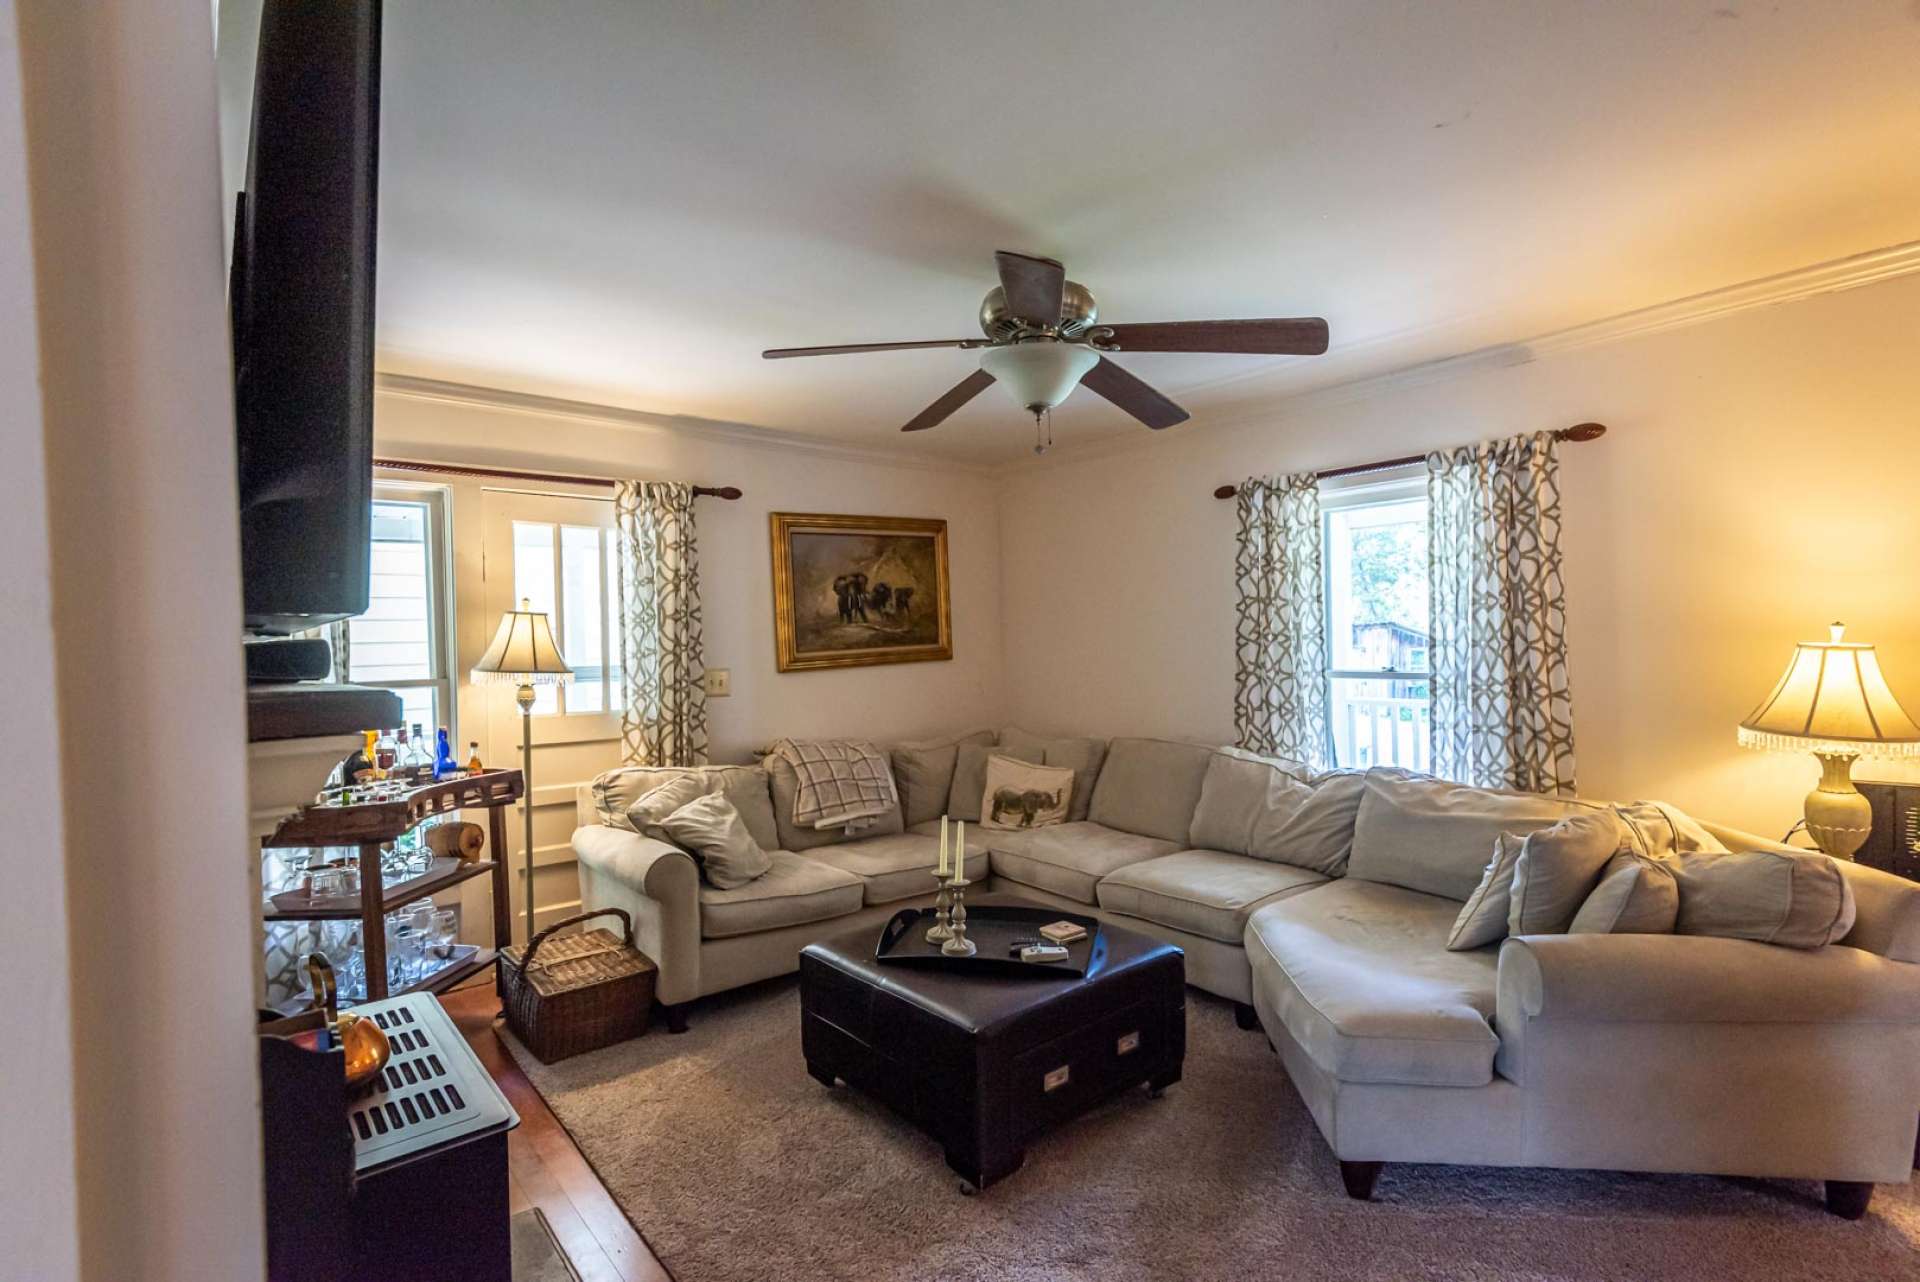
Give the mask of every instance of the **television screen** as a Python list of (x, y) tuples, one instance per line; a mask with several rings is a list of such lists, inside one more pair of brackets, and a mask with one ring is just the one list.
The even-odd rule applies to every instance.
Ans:
[(266, 0), (261, 9), (245, 186), (237, 201), (231, 287), (245, 623), (254, 633), (285, 634), (365, 612), (368, 603), (372, 475), (373, 349), (381, 11), (379, 0)]

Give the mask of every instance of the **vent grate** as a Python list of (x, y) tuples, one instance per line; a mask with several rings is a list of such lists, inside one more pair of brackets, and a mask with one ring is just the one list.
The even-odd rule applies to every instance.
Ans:
[(348, 1123), (356, 1150), (356, 1170), (360, 1175), (479, 1132), (517, 1125), (518, 1117), (432, 994), (416, 993), (358, 1005), (353, 1012), (373, 1019), (388, 1037), (392, 1056), (378, 1080), (349, 1101)]

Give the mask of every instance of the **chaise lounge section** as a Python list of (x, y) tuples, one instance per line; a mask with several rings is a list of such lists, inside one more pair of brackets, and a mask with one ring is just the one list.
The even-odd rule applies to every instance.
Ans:
[(1779, 851), (1753, 835), (1693, 822), (1657, 802), (1625, 807), (1474, 789), (1393, 770), (1324, 772), (1231, 749), (1145, 738), (1046, 740), (1012, 730), (893, 750), (901, 805), (860, 836), (792, 828), (793, 777), (783, 761), (711, 768), (774, 863), (768, 874), (732, 891), (705, 884), (691, 855), (621, 825), (625, 805), (678, 771), (615, 770), (582, 791), (576, 845), (586, 906), (625, 908), (660, 970), (658, 992), (676, 1029), (696, 998), (795, 970), (804, 945), (930, 901), (938, 814), (979, 815), (982, 762), (994, 751), (1036, 764), (1072, 762), (1078, 802), (1065, 823), (1022, 831), (967, 826), (967, 876), (984, 889), (1120, 923), (1185, 949), (1188, 983), (1233, 1002), (1242, 1027), (1262, 1029), (1335, 1155), (1351, 1195), (1368, 1197), (1383, 1163), (1426, 1162), (1704, 1173), (1825, 1180), (1835, 1214), (1862, 1215), (1873, 1183), (1908, 1179), (1920, 1115), (1920, 886), (1867, 867), (1839, 865), (1853, 914), (1843, 938), (1814, 948), (1694, 934), (1527, 934), (1460, 951), (1447, 946), (1500, 833), (1525, 835), (1577, 814), (1609, 813), (1670, 851)]

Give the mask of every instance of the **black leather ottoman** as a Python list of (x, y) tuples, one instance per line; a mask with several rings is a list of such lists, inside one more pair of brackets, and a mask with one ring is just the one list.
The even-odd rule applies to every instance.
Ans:
[(882, 1100), (944, 1145), (947, 1164), (978, 1189), (1019, 1169), (1027, 1143), (1043, 1131), (1124, 1090), (1144, 1084), (1155, 1094), (1180, 1079), (1185, 1045), (1184, 955), (1179, 948), (1129, 930), (1101, 924), (1104, 947), (1084, 978), (1070, 975), (1003, 976), (878, 964), (873, 957), (878, 930), (868, 928), (806, 947), (800, 958), (803, 1050), (809, 1073), (830, 1087), (840, 1079)]

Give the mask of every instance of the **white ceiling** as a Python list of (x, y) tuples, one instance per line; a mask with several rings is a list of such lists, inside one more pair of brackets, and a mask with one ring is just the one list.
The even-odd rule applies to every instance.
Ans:
[[(1334, 350), (1321, 359), (1139, 354), (1119, 359), (1192, 410), (1189, 432), (1260, 400), (1528, 336), (1920, 236), (1920, 4), (1913, 0), (1534, 0), (1046, 3), (521, 3), (404, 0), (386, 5), (378, 332), (384, 370), (828, 436), (974, 461), (1016, 458), (1032, 445), (1032, 424), (995, 388), (932, 433), (901, 439), (897, 427), (974, 367), (978, 355), (946, 350), (764, 362), (763, 346), (972, 336), (996, 247), (1060, 257), (1113, 321), (1318, 314), (1330, 319)], [(1062, 442), (1146, 430), (1084, 390), (1055, 415)]]

